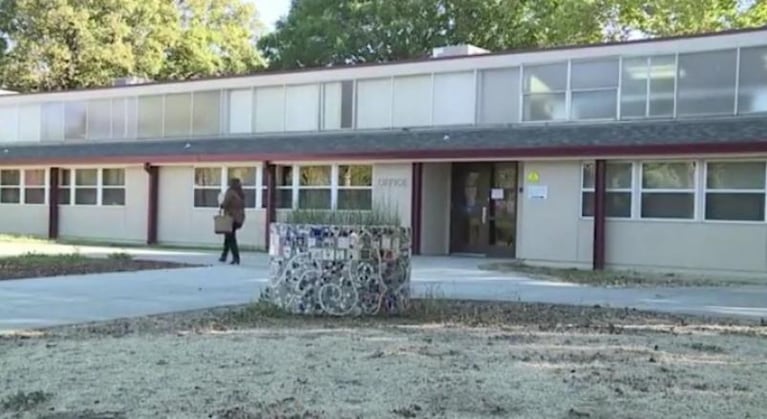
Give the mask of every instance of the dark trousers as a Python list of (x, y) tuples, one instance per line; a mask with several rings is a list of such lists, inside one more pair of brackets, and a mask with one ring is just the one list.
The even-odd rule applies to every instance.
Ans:
[(222, 254), (221, 259), (224, 260), (228, 257), (229, 252), (231, 251), (233, 257), (233, 261), (238, 262), (240, 261), (240, 256), (239, 249), (236, 236), (236, 231), (241, 228), (241, 224), (235, 222), (233, 226), (232, 232), (224, 235), (223, 251)]

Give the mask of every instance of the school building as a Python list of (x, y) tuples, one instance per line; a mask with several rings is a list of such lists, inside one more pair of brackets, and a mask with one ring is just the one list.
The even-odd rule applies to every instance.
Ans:
[(366, 210), (379, 206), (392, 207), (413, 231), (413, 253), (426, 255), (477, 254), (521, 259), (532, 263), (589, 268), (627, 268), (751, 275), (767, 274), (767, 28), (695, 36), (535, 50), (492, 53), (468, 45), (435, 49), (434, 56), (419, 60), (161, 83), (124, 81), (108, 87), (58, 92), (0, 95), (0, 233), (119, 243), (211, 245), (221, 242), (211, 224), (228, 178), (242, 178), (247, 193), (247, 221), (240, 235), (241, 244), (263, 248), (268, 243), (267, 226), (287, 208)]

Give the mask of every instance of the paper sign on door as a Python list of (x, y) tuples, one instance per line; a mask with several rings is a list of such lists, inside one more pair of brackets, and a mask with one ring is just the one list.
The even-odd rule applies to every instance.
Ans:
[(500, 188), (493, 188), (491, 191), (491, 199), (496, 200), (503, 200), (504, 198), (504, 189)]

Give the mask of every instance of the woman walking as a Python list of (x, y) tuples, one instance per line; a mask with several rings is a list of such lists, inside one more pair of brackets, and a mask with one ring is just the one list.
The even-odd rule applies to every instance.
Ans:
[(245, 219), (245, 197), (240, 180), (236, 178), (232, 178), (229, 182), (229, 186), (225, 194), (220, 206), (224, 214), (232, 218), (233, 222), (233, 227), (231, 232), (224, 235), (223, 251), (219, 261), (226, 263), (230, 250), (233, 258), (231, 264), (236, 265), (240, 265), (240, 258), (239, 249), (235, 232), (243, 226)]

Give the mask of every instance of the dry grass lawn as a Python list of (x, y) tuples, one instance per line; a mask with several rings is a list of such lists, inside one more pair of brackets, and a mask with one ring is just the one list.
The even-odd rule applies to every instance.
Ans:
[(181, 314), (50, 330), (36, 335), (10, 336), (0, 340), (0, 417), (48, 418), (420, 418), (512, 418), (760, 418), (767, 410), (767, 328), (756, 325), (615, 310), (515, 303), (486, 305), (465, 303), (446, 309), (422, 303), (416, 316), (392, 320), (295, 319), (248, 308)]

